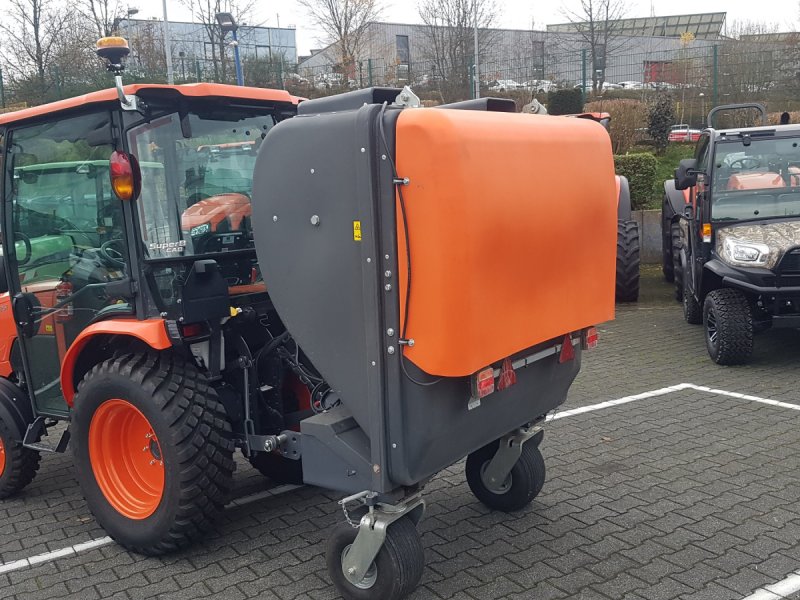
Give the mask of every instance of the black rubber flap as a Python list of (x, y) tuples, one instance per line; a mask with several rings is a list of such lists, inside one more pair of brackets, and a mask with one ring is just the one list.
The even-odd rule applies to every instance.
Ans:
[(500, 112), (517, 113), (516, 104), (512, 99), (494, 98), (481, 98), (477, 99), (469, 100), (434, 107), (437, 108), (484, 111), (495, 112)]

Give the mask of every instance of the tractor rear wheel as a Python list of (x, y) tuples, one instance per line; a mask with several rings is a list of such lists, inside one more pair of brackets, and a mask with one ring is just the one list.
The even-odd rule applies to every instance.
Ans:
[(637, 302), (639, 295), (639, 289), (640, 243), (638, 225), (637, 221), (629, 220), (625, 221), (619, 220), (618, 225), (618, 230), (616, 264), (616, 281), (615, 294), (617, 302)]
[(225, 505), (232, 483), (234, 446), (229, 422), (215, 391), (195, 367), (181, 358), (167, 353), (148, 353), (118, 356), (96, 365), (81, 382), (75, 399), (72, 420), (72, 444), (77, 477), (89, 507), (99, 523), (118, 543), (136, 552), (152, 555), (173, 551), (186, 546), (202, 536)]
[(9, 497), (19, 492), (33, 480), (39, 467), (40, 459), (40, 452), (23, 447), (21, 441), (13, 435), (11, 426), (0, 419), (0, 500)]

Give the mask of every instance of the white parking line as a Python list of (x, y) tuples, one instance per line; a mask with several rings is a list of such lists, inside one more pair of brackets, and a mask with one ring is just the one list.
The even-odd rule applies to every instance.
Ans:
[[(599, 403), (559, 412), (548, 417), (547, 421), (553, 421), (590, 412), (606, 409), (637, 401), (661, 396), (687, 389), (749, 401), (791, 410), (800, 411), (800, 405), (793, 404), (750, 395), (686, 383), (675, 385)], [(0, 564), (0, 574), (18, 570), (110, 544), (114, 541), (108, 536), (61, 549), (6, 563)], [(800, 569), (783, 580), (758, 590), (743, 600), (778, 600), (791, 593), (800, 590)], [(284, 485), (232, 500), (227, 506), (232, 507), (244, 506), (262, 499), (280, 495), (301, 487), (296, 485)]]

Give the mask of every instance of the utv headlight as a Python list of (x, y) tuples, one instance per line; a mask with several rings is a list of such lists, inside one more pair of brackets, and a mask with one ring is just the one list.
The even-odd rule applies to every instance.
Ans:
[(755, 266), (764, 267), (768, 265), (770, 257), (770, 248), (764, 244), (739, 239), (732, 237), (726, 237), (723, 242), (720, 254), (722, 260), (732, 266), (738, 266), (751, 267)]

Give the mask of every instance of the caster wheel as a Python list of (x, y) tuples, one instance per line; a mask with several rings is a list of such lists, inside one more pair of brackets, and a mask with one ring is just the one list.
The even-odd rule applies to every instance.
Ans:
[(376, 558), (361, 581), (356, 584), (351, 583), (345, 576), (343, 568), (344, 561), (359, 531), (346, 522), (337, 525), (327, 543), (326, 558), (328, 572), (338, 592), (347, 600), (400, 600), (416, 588), (422, 575), (424, 567), (424, 552), (419, 535), (413, 522), (407, 515), (389, 525), (385, 541)]
[(489, 489), (484, 480), (484, 472), (497, 451), (499, 441), (495, 441), (470, 454), (466, 462), (466, 476), (468, 484), (476, 498), (489, 508), (506, 512), (517, 511), (527, 506), (540, 492), (544, 484), (546, 471), (544, 460), (539, 449), (535, 444), (527, 443), (523, 445), (520, 457), (513, 467), (507, 479), (500, 488), (495, 490)]

